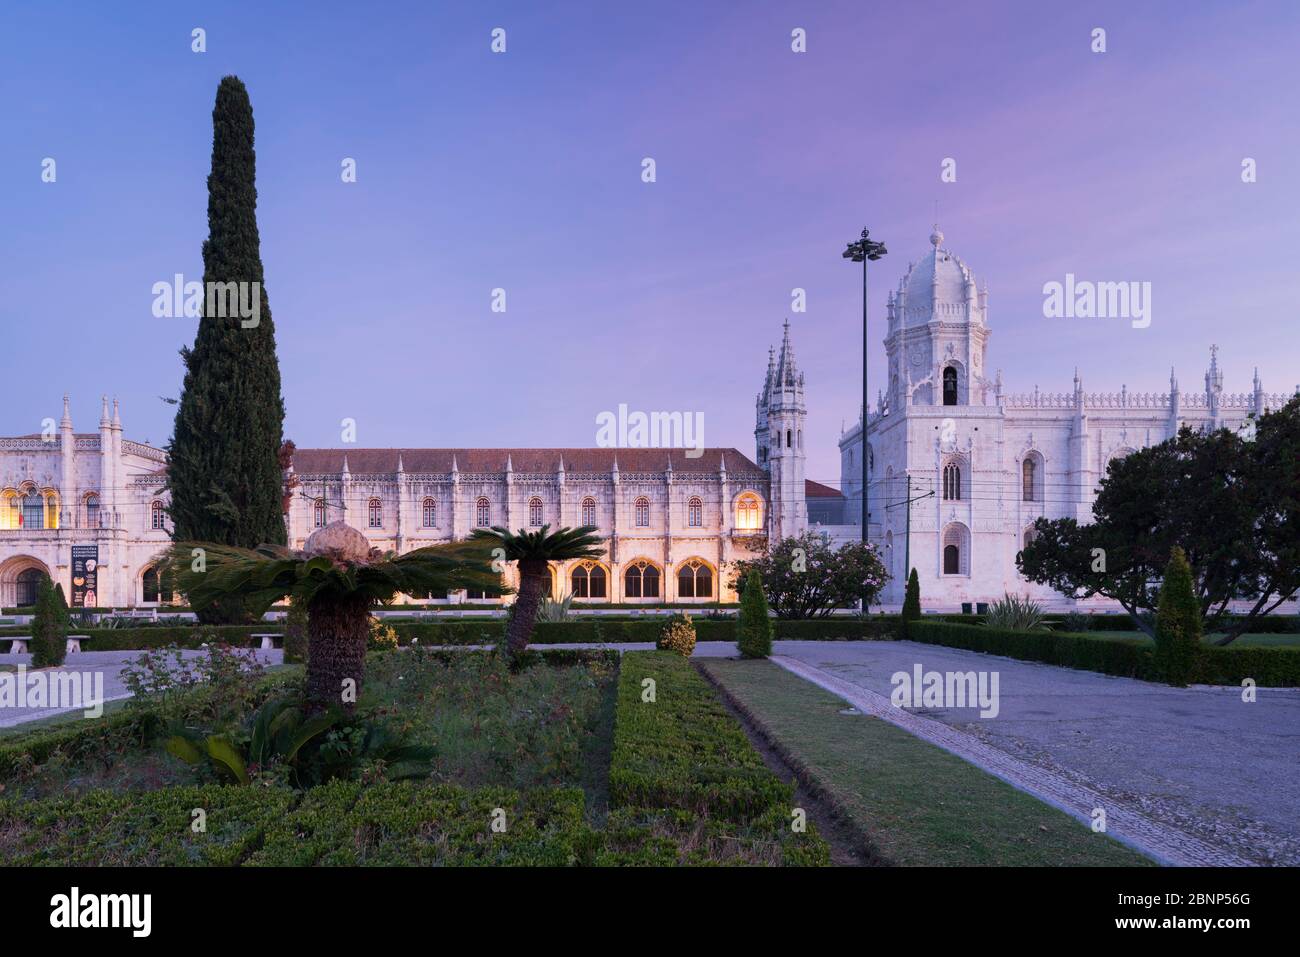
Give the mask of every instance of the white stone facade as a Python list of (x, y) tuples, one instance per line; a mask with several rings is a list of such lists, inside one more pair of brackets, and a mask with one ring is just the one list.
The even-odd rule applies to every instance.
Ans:
[[(887, 305), (888, 384), (867, 420), (871, 532), (893, 577), (882, 598), (884, 606), (901, 605), (907, 571), (906, 552), (919, 577), (924, 608), (949, 612), (999, 599), (1005, 593), (1028, 594), (1053, 609), (1075, 604), (1045, 586), (1032, 585), (1019, 576), (1014, 560), (1034, 519), (1068, 517), (1089, 523), (1096, 488), (1111, 459), (1167, 439), (1185, 425), (1195, 428), (1240, 427), (1250, 415), (1282, 406), (1290, 396), (1265, 394), (1257, 374), (1251, 393), (1225, 394), (1214, 347), (1202, 390), (1183, 393), (1171, 371), (1169, 392), (1087, 393), (1077, 372), (1070, 392), (1005, 394), (1000, 371), (991, 377), (985, 358), (989, 338), (987, 286), (980, 290), (969, 267), (945, 246), (936, 228), (926, 257), (910, 266)], [(862, 445), (860, 420), (839, 440), (846, 525), (830, 529), (836, 539), (860, 538)], [(906, 499), (919, 499), (911, 504), (909, 543)], [(1111, 609), (1111, 603), (1095, 600), (1088, 606)]]
[[(286, 519), (289, 545), (299, 549), (316, 526), (342, 518), (363, 532), (376, 547), (400, 552), (468, 536), (475, 527), (498, 524), (513, 529), (594, 524), (607, 542), (602, 559), (557, 567), (553, 593), (596, 604), (736, 601), (729, 583), (732, 562), (760, 553), (771, 536), (797, 535), (805, 528), (803, 379), (796, 369), (787, 327), (779, 359), (771, 356), (759, 410), (761, 467), (735, 448), (680, 449), (649, 448), (535, 449), (298, 449), (286, 477), (292, 488)], [(162, 450), (124, 439), (116, 401), (110, 416), (107, 398), (98, 435), (74, 433), (65, 396), (63, 423), (46, 434), (0, 439), (0, 604), (9, 609), (30, 603), (40, 571), (50, 574), (73, 597), (72, 548), (96, 547), (97, 591), (84, 597), (86, 605), (133, 607), (156, 605), (160, 598), (156, 562), (168, 546), (171, 523), (166, 514), (166, 455)], [(440, 601), (493, 601), (459, 592)]]

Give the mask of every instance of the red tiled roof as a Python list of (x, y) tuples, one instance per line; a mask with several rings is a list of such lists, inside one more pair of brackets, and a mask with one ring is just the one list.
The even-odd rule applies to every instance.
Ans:
[(805, 480), (805, 498), (823, 498), (844, 497), (841, 491), (812, 480)]
[(554, 474), (562, 461), (566, 471), (587, 472), (609, 472), (616, 460), (620, 471), (643, 472), (664, 471), (671, 460), (673, 470), (685, 472), (717, 472), (724, 458), (728, 471), (761, 471), (757, 465), (734, 448), (706, 448), (698, 458), (687, 457), (688, 448), (558, 448), (536, 449), (514, 448), (478, 449), (473, 448), (315, 449), (300, 448), (294, 452), (293, 471), (304, 474), (328, 474), (341, 472), (345, 455), (351, 474), (380, 474), (396, 472), (399, 456), (406, 472), (441, 473), (450, 472), (454, 455), (457, 468), (463, 472), (504, 472), (508, 458), (514, 472)]

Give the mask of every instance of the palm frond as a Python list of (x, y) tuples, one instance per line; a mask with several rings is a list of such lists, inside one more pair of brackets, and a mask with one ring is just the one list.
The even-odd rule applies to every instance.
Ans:
[(520, 529), (516, 534), (501, 526), (494, 526), (488, 529), (475, 529), (469, 541), (484, 541), (503, 549), (505, 559), (509, 561), (543, 560), (548, 562), (600, 557), (604, 551), (604, 539), (597, 535), (598, 527), (586, 526), (575, 528), (561, 527), (551, 534), (549, 525), (544, 525), (539, 529), (531, 531)]

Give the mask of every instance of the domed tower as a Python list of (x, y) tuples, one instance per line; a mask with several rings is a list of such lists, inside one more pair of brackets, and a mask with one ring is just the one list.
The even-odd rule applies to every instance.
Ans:
[(979, 290), (972, 270), (944, 245), (944, 235), (936, 225), (930, 237), (931, 250), (918, 262), (912, 263), (887, 302), (888, 332), (885, 342), (889, 369), (888, 395), (891, 408), (901, 409), (909, 405), (982, 405), (993, 384), (984, 380), (984, 360), (989, 331), (987, 324), (987, 286)]
[(764, 388), (759, 397), (756, 430), (758, 462), (770, 473), (770, 519), (768, 526), (773, 541), (803, 533), (807, 525), (804, 432), (806, 416), (803, 375), (797, 368), (787, 319), (784, 325), (783, 341), (778, 355), (769, 354), (769, 366)]

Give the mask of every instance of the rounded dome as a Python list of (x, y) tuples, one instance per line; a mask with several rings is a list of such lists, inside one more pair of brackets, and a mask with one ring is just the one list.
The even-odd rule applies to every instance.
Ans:
[(356, 563), (363, 562), (368, 558), (372, 547), (361, 532), (340, 519), (312, 532), (304, 544), (304, 551), (308, 557), (326, 556), (337, 561), (344, 561)]
[(980, 321), (980, 305), (975, 290), (974, 275), (966, 264), (957, 256), (942, 246), (944, 234), (936, 227), (930, 238), (932, 248), (919, 262), (912, 264), (900, 283), (897, 298), (906, 327), (923, 325), (933, 320), (952, 322), (965, 322), (968, 317), (967, 299), (971, 297), (970, 314)]

